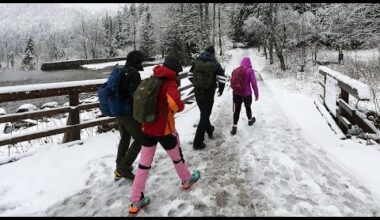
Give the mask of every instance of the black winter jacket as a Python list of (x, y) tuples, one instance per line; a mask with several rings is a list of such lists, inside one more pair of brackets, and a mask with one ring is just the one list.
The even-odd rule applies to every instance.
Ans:
[(214, 55), (206, 51), (200, 54), (193, 63), (190, 70), (189, 69), (189, 73), (188, 77), (190, 81), (192, 81), (194, 68), (195, 68), (195, 63), (199, 60), (209, 60), (215, 63), (215, 67), (214, 74), (215, 72), (214, 79), (215, 85), (210, 88), (215, 91), (216, 87), (217, 87), (216, 82), (218, 83), (218, 91), (221, 95), (222, 94), (224, 89), (226, 80), (225, 75), (225, 71), (221, 66), (221, 65), (216, 59)]

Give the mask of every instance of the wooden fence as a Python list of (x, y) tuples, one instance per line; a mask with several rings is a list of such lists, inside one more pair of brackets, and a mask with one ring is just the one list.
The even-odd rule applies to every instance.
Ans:
[[(84, 111), (90, 109), (99, 108), (99, 102), (80, 104), (79, 97), (81, 93), (96, 93), (98, 86), (105, 82), (108, 79), (98, 79), (96, 80), (92, 80), (57, 83), (50, 83), (35, 85), (16, 86), (12, 87), (2, 88), (3, 91), (0, 90), (0, 103), (47, 97), (68, 96), (69, 102), (69, 106), (65, 107), (59, 107), (46, 110), (41, 110), (30, 112), (8, 114), (0, 116), (0, 123), (15, 122), (27, 119), (32, 119), (44, 117), (49, 117), (60, 114), (69, 113), (66, 126), (35, 132), (19, 135), (14, 135), (0, 139), (0, 146), (14, 144), (35, 139), (65, 133), (63, 143), (79, 140), (81, 139), (80, 134), (81, 129), (117, 122), (114, 117), (103, 117), (84, 122), (80, 122), (80, 111)], [(192, 84), (186, 86), (180, 87), (181, 96), (185, 103), (191, 103), (194, 98), (194, 93), (188, 92), (185, 98), (185, 90), (189, 92), (192, 87)], [(187, 78), (187, 73), (181, 73), (179, 76), (180, 80)]]
[[(365, 113), (359, 112), (356, 106), (350, 105), (350, 100), (354, 98), (358, 101), (370, 101), (370, 90), (368, 86), (358, 81), (343, 75), (324, 66), (319, 66), (319, 73), (324, 76), (324, 81), (319, 83), (323, 89), (323, 95), (320, 95), (321, 100), (324, 105), (338, 125), (346, 136), (350, 137), (349, 129), (351, 129), (353, 125), (357, 125), (360, 129), (362, 133), (366, 133), (378, 142), (380, 141), (377, 137), (380, 135), (378, 129), (367, 119)], [(335, 90), (338, 86), (338, 91)]]

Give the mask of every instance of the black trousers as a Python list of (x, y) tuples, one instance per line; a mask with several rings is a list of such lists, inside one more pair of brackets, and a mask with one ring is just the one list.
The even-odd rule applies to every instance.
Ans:
[[(127, 172), (128, 170), (132, 170), (132, 165), (139, 153), (141, 149), (142, 141), (142, 133), (141, 124), (133, 118), (132, 114), (125, 115), (116, 117), (118, 122), (121, 137), (118, 148), (116, 162), (117, 169), (119, 169), (123, 172)], [(131, 137), (134, 139), (132, 144), (130, 146)]]
[(243, 96), (235, 95), (234, 93), (233, 98), (234, 111), (233, 118), (233, 124), (236, 125), (238, 124), (241, 108), (243, 101), (244, 103), (244, 104), (246, 111), (247, 116), (249, 120), (252, 118), (251, 103), (252, 105), (252, 95), (248, 96)]
[(194, 146), (199, 146), (203, 143), (204, 139), (205, 132), (211, 133), (212, 129), (212, 126), (210, 121), (210, 117), (211, 115), (214, 102), (215, 89), (212, 89), (208, 91), (203, 93), (199, 93), (195, 92), (195, 96), (198, 107), (200, 111), (200, 119), (199, 123), (197, 127), (196, 134), (193, 143)]

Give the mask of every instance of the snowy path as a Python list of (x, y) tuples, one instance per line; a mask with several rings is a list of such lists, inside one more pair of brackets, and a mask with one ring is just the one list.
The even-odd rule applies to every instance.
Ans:
[[(295, 126), (283, 112), (264, 82), (259, 81), (260, 101), (252, 103), (253, 113), (257, 120), (252, 127), (248, 126), (244, 106), (241, 113), (237, 134), (231, 138), (230, 131), (232, 120), (232, 99), (231, 90), (225, 91), (222, 97), (216, 97), (212, 118), (215, 128), (215, 139), (211, 140), (206, 137), (206, 150), (194, 151), (191, 144), (195, 133), (194, 125), (199, 118), (199, 111), (195, 105), (189, 107), (185, 112), (178, 116), (177, 125), (180, 135), (184, 156), (191, 170), (198, 168), (201, 172), (201, 180), (189, 191), (182, 190), (171, 161), (162, 149), (158, 147), (151, 169), (146, 188), (146, 195), (151, 198), (151, 204), (140, 212), (139, 216), (374, 216), (379, 216), (379, 201), (358, 180), (332, 160), (325, 152), (310, 145), (301, 134), (301, 130)], [(116, 151), (92, 161), (85, 168), (89, 174), (84, 189), (51, 206), (47, 210), (31, 213), (32, 215), (55, 216), (127, 216), (132, 182), (128, 180), (113, 182), (112, 175)], [(250, 51), (251, 59), (259, 73), (262, 68), (259, 64), (261, 58)], [(230, 73), (232, 68), (245, 53), (242, 49), (240, 55), (234, 58), (228, 66), (226, 72)], [(117, 138), (113, 136), (111, 144), (117, 145)], [(0, 212), (13, 207), (0, 207)], [(117, 148), (113, 147), (111, 152)]]

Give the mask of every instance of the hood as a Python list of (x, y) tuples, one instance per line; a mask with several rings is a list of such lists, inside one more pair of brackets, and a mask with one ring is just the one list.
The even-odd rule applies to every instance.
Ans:
[(210, 53), (206, 51), (204, 52), (203, 52), (199, 55), (198, 59), (204, 60), (208, 60), (213, 61), (215, 59), (213, 54)]
[(240, 65), (243, 67), (247, 67), (245, 68), (249, 67), (247, 68), (252, 68), (251, 62), (249, 57), (244, 57), (242, 60)]
[(155, 76), (161, 78), (176, 79), (176, 72), (172, 70), (165, 66), (161, 65), (158, 65), (153, 68), (154, 77)]

